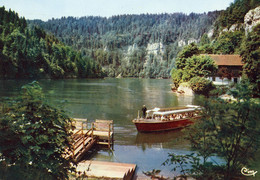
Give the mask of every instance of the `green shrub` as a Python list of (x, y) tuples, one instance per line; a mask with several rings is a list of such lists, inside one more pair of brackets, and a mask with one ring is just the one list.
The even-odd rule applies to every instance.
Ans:
[(193, 77), (189, 82), (191, 88), (196, 94), (200, 94), (208, 96), (209, 92), (214, 89), (214, 86), (211, 81), (203, 77)]
[(72, 119), (67, 116), (62, 110), (49, 105), (46, 101), (41, 88), (36, 81), (33, 82), (22, 87), (21, 96), (0, 102), (1, 109), (0, 116), (0, 179), (16, 179), (14, 172), (19, 174), (19, 179), (34, 179), (65, 179), (68, 177), (68, 173), (71, 169), (71, 165), (69, 160), (65, 159), (64, 155), (65, 149), (70, 148), (71, 144), (71, 139), (70, 139), (72, 124)]

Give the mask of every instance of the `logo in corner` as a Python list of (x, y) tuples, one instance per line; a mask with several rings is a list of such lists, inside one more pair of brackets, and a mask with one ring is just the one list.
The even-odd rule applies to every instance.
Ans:
[(251, 176), (255, 177), (255, 176), (258, 171), (251, 170), (245, 167), (244, 167), (241, 169), (241, 173), (245, 176)]

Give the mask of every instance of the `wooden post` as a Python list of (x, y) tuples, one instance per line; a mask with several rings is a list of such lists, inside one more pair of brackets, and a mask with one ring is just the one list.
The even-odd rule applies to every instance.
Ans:
[(109, 127), (108, 138), (108, 146), (110, 149), (110, 133), (111, 123), (109, 123)]
[(72, 152), (73, 161), (75, 158), (75, 154), (74, 149), (75, 151), (74, 143), (72, 149), (73, 147)]

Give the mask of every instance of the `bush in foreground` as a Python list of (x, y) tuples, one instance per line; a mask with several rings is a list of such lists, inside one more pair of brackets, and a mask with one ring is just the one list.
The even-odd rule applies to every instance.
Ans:
[(22, 87), (21, 97), (5, 100), (5, 103), (1, 103), (0, 122), (0, 179), (66, 179), (71, 168), (70, 162), (64, 158), (64, 153), (66, 148), (70, 147), (70, 130), (72, 126), (72, 119), (67, 116), (63, 111), (51, 106), (45, 102), (41, 87), (39, 86), (37, 82), (33, 82)]

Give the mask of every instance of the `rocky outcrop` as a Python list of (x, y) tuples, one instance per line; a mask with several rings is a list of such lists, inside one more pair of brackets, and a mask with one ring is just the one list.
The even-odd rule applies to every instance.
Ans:
[(188, 45), (192, 43), (193, 43), (197, 44), (199, 41), (199, 40), (192, 38), (188, 39), (187, 41), (183, 40), (178, 41), (178, 46), (181, 47)]
[(174, 85), (173, 83), (171, 86), (172, 91), (178, 94), (187, 96), (194, 96), (194, 92), (189, 86), (187, 83), (181, 83), (177, 89)]
[(180, 40), (179, 42), (178, 40), (178, 46), (181, 47), (186, 46), (186, 42), (184, 40)]
[(129, 55), (133, 53), (135, 51), (139, 49), (137, 44), (135, 43), (132, 45), (127, 47), (127, 54)]
[(187, 85), (185, 84), (180, 84), (180, 86), (178, 88), (177, 93), (183, 94), (187, 96), (193, 96), (194, 94), (193, 90)]
[(260, 23), (260, 6), (259, 6), (256, 8), (251, 10), (245, 15), (244, 20), (245, 31), (246, 33), (247, 34), (252, 31), (252, 28), (258, 24)]
[(213, 29), (209, 30), (209, 32), (207, 34), (210, 39), (212, 38), (214, 33), (214, 29)]
[(146, 51), (147, 49), (147, 54), (159, 54), (159, 53), (163, 54), (164, 52), (164, 45), (161, 43), (149, 43), (147, 46)]
[(229, 31), (234, 32), (234, 31), (238, 31), (243, 29), (243, 24), (233, 24), (229, 29)]
[(238, 31), (244, 29), (244, 24), (234, 24), (228, 29), (229, 28), (224, 28), (221, 32), (221, 33), (226, 32), (231, 32)]
[(198, 42), (198, 40), (193, 38), (192, 38), (188, 40), (188, 45), (192, 43), (193, 43), (197, 44)]

